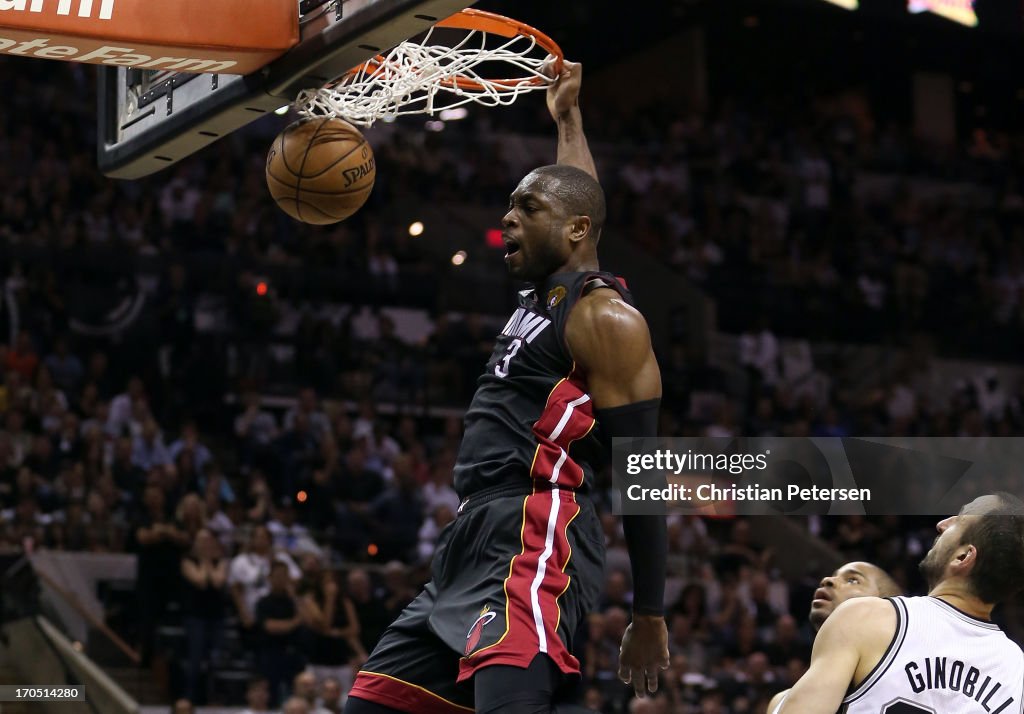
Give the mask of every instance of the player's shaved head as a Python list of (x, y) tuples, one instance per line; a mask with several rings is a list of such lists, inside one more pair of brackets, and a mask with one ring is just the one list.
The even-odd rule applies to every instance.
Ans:
[(879, 591), (878, 597), (891, 597), (903, 595), (903, 591), (900, 585), (883, 569), (871, 563), (860, 563), (866, 567), (868, 576), (872, 578)]
[(902, 589), (886, 571), (871, 563), (860, 561), (854, 561), (841, 566), (830, 575), (822, 579), (821, 586), (814, 594), (808, 619), (816, 631), (838, 606), (847, 600), (859, 597), (890, 597), (902, 594)]
[(604, 192), (599, 183), (591, 176), (583, 170), (568, 165), (550, 165), (535, 169), (530, 173), (544, 178), (544, 190), (553, 196), (565, 207), (568, 214), (589, 217), (591, 222), (591, 236), (595, 242), (599, 239), (606, 217), (606, 208)]

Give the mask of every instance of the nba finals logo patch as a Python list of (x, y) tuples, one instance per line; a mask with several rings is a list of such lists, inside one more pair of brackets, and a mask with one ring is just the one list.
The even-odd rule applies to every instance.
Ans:
[(483, 628), (496, 617), (496, 613), (491, 611), (489, 606), (485, 606), (481, 611), (480, 615), (469, 629), (466, 639), (466, 645), (464, 654), (468, 656), (479, 644)]
[(553, 308), (563, 300), (566, 294), (566, 289), (561, 286), (557, 286), (550, 290), (547, 297), (547, 306), (549, 309)]

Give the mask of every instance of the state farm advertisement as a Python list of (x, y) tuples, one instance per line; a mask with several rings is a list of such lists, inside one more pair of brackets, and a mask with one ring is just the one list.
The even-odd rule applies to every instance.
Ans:
[(293, 0), (182, 0), (155, 3), (151, 0), (0, 0), (0, 53), (29, 57), (172, 71), (244, 74), (257, 70), (296, 44), (299, 36), (297, 3)]

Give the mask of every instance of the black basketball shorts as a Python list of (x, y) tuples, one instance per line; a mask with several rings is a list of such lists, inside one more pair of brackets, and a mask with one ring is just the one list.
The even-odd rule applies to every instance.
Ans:
[(414, 714), (454, 714), (474, 710), (473, 676), (477, 670), (494, 664), (526, 668), (538, 653), (546, 653), (565, 675), (579, 674), (579, 662), (573, 655), (572, 636), (583, 619), (596, 605), (603, 582), (604, 548), (603, 532), (592, 504), (573, 491), (540, 483), (490, 489), (471, 496), (460, 508), (459, 517), (442, 532), (432, 565), (432, 580), (387, 630), (357, 676), (350, 695)]

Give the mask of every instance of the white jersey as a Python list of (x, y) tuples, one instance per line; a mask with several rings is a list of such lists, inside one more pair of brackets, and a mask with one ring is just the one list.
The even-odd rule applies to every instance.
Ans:
[(864, 681), (845, 698), (840, 712), (844, 714), (1023, 714), (1024, 703), (1024, 653), (993, 623), (969, 616), (941, 599), (926, 597), (890, 597), (898, 615), (896, 633), (883, 658)]

